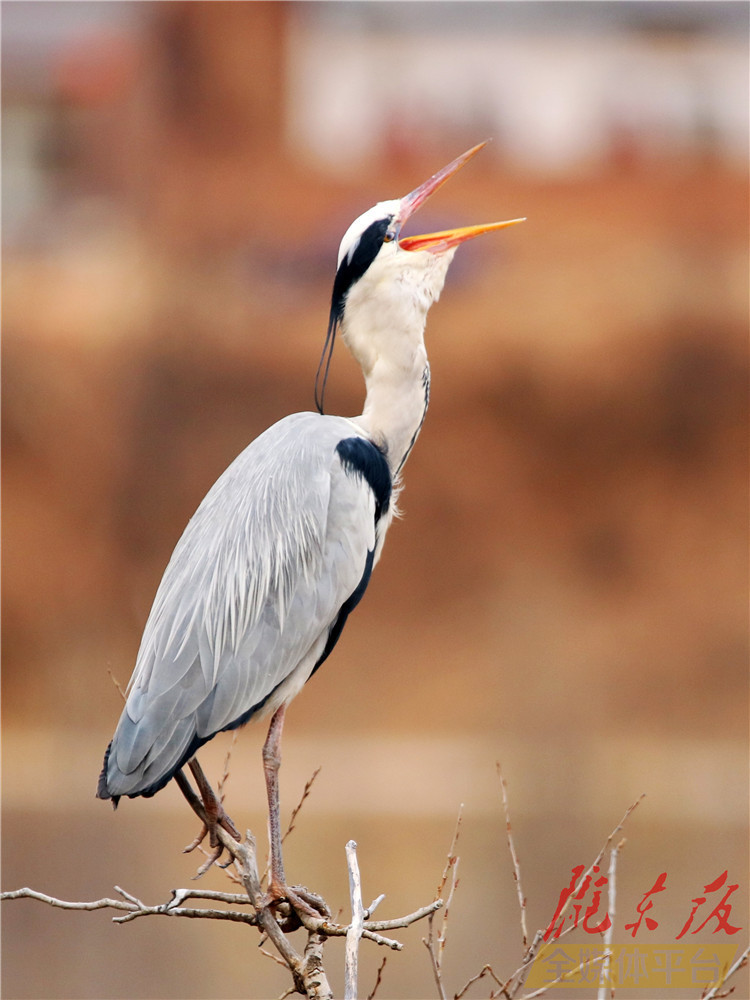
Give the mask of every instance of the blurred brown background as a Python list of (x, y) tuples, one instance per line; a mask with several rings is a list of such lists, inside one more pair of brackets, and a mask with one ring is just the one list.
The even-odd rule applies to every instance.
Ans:
[[(526, 215), (525, 225), (462, 248), (428, 324), (434, 402), (405, 476), (404, 520), (393, 526), (381, 565), (334, 655), (289, 711), (281, 786), (287, 815), (315, 765), (324, 766), (287, 849), (287, 872), (347, 908), (346, 840), (357, 840), (367, 899), (385, 891), (384, 918), (431, 900), (462, 802), (461, 875), (446, 948), (446, 987), (454, 992), (487, 961), (507, 976), (520, 963), (520, 928), (494, 762), (503, 761), (532, 927), (547, 925), (573, 865), (590, 862), (628, 805), (644, 791), (620, 857), (616, 943), (660, 871), (669, 875), (648, 942), (673, 942), (703, 886), (728, 869), (737, 939), (747, 940), (748, 697), (747, 682), (747, 6), (743, 4), (35, 3), (3, 3), (3, 882), (78, 900), (112, 895), (116, 883), (154, 904), (191, 879), (196, 862), (179, 854), (196, 827), (176, 788), (112, 809), (94, 799), (96, 777), (121, 704), (107, 671), (126, 683), (158, 579), (183, 526), (216, 476), (257, 433), (286, 413), (310, 408), (339, 240), (351, 220), (376, 200), (404, 194), (461, 151), (490, 135), (495, 142), (419, 214), (418, 230)], [(10, 998), (232, 998), (280, 995), (288, 981), (242, 926), (150, 919), (117, 927), (106, 913), (72, 914), (21, 901), (3, 907), (3, 996)], [(263, 840), (266, 819), (259, 754), (265, 728), (249, 727), (234, 748), (228, 811)], [(403, 933), (405, 953), (389, 955), (380, 997), (435, 995), (420, 926)], [(339, 345), (327, 397), (330, 412), (360, 412), (360, 373)], [(202, 757), (216, 778), (230, 738), (217, 738)], [(362, 989), (367, 995), (382, 955), (363, 947)], [(328, 945), (328, 972), (341, 989), (344, 947)], [(213, 871), (204, 882), (226, 888), (225, 875)], [(748, 997), (746, 973), (734, 995)]]

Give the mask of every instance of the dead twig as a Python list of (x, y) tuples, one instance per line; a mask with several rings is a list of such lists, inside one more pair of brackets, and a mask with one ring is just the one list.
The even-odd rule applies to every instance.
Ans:
[(728, 971), (721, 981), (702, 994), (701, 1000), (719, 1000), (730, 995), (734, 991), (734, 987), (730, 987), (727, 991), (719, 992), (729, 979), (739, 971), (747, 964), (750, 954), (750, 946), (748, 946), (738, 957)]
[(454, 996), (454, 1000), (461, 1000), (471, 986), (488, 975), (493, 979), (498, 986), (502, 987), (502, 983), (497, 977), (489, 964), (486, 964), (480, 971), (470, 978), (467, 982)]
[(428, 936), (422, 940), (429, 953), (432, 969), (440, 1000), (447, 1000), (442, 978), (442, 961), (447, 933), (447, 925), (451, 906), (458, 883), (457, 871), (459, 860), (456, 850), (462, 819), (463, 803), (459, 809), (455, 828), (446, 863), (435, 899), (442, 899), (449, 877), (451, 881), (450, 889), (445, 904), (441, 929), (436, 941), (434, 933), (434, 916), (430, 914), (428, 922)]
[(217, 785), (217, 797), (219, 802), (223, 804), (225, 797), (225, 788), (230, 776), (230, 766), (232, 753), (239, 737), (240, 730), (235, 728), (232, 732), (230, 744), (225, 756), (223, 771)]
[(287, 829), (282, 838), (282, 843), (286, 840), (289, 835), (294, 831), (297, 818), (304, 804), (310, 793), (314, 783), (321, 770), (319, 765), (314, 771), (306, 783), (303, 790), (302, 795), (298, 803), (292, 810), (289, 822)]
[(387, 960), (387, 956), (385, 956), (382, 961), (377, 971), (375, 983), (372, 990), (368, 995), (367, 1000), (373, 1000), (382, 981), (382, 976)]
[(124, 702), (127, 697), (126, 693), (110, 669), (108, 668), (107, 672), (108, 672), (110, 679), (116, 688)]
[(528, 944), (528, 933), (526, 917), (526, 899), (522, 891), (520, 866), (515, 847), (512, 831), (507, 793), (507, 786), (499, 761), (496, 765), (501, 784), (501, 789), (506, 825), (507, 840), (513, 866), (513, 871), (517, 894), (519, 902), (523, 949), (526, 949)]

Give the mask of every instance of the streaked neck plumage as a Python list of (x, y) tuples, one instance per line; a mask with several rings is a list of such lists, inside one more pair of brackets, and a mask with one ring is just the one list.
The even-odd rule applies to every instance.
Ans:
[(393, 476), (399, 473), (421, 429), (429, 400), (430, 374), (424, 339), (427, 312), (442, 290), (453, 250), (437, 254), (425, 252), (409, 253), (394, 248), (395, 252), (379, 255), (362, 279), (353, 286), (348, 296), (342, 320), (342, 336), (363, 370), (367, 393), (363, 414), (355, 420), (385, 454)]

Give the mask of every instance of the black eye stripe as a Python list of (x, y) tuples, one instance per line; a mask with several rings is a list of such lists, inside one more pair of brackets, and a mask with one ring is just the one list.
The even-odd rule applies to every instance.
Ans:
[(358, 241), (343, 258), (337, 272), (334, 282), (331, 309), (331, 314), (340, 317), (343, 312), (345, 299), (352, 286), (363, 276), (379, 252), (392, 220), (387, 218), (374, 222), (364, 230)]

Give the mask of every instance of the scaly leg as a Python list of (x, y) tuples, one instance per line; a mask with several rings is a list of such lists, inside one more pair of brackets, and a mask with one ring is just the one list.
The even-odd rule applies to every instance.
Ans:
[[(269, 898), (272, 906), (285, 900), (298, 912), (303, 911), (314, 917), (330, 917), (330, 910), (322, 898), (300, 886), (288, 887), (283, 865), (278, 772), (281, 764), (280, 744), (283, 727), (286, 706), (282, 705), (273, 715), (262, 753), (267, 792), (269, 812), (269, 833), (271, 860), (270, 871)], [(296, 921), (292, 921), (288, 929), (293, 929)]]
[(287, 898), (288, 892), (283, 864), (281, 840), (279, 787), (278, 774), (281, 762), (280, 745), (286, 706), (282, 705), (273, 715), (262, 753), (269, 811), (269, 831), (271, 862), (271, 877), (269, 889), (271, 897), (275, 899)]

